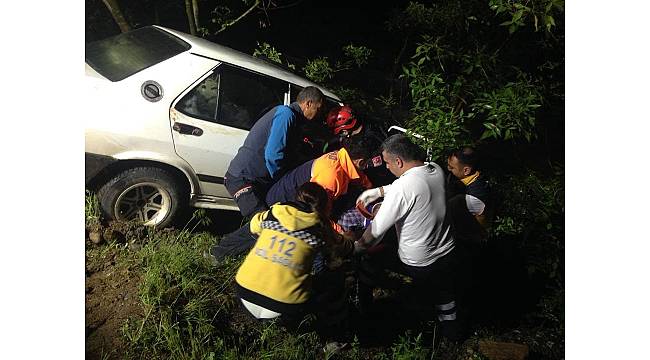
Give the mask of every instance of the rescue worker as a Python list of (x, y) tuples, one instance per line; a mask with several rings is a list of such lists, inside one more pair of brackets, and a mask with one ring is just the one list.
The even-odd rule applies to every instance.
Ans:
[(353, 138), (340, 150), (327, 153), (315, 159), (308, 161), (289, 172), (275, 183), (267, 193), (266, 202), (270, 205), (282, 201), (294, 200), (297, 187), (309, 181), (319, 184), (326, 190), (331, 202), (346, 194), (351, 183), (355, 182), (366, 189), (372, 187), (370, 180), (364, 175), (363, 171), (366, 167), (371, 153), (371, 150), (364, 138)]
[(475, 287), (482, 282), (483, 274), (481, 270), (486, 266), (486, 259), (482, 254), (482, 250), (487, 240), (487, 232), (492, 211), (489, 183), (478, 168), (478, 159), (477, 152), (472, 147), (466, 147), (453, 151), (448, 157), (447, 161), (449, 173), (447, 183), (447, 209), (458, 253), (460, 266), (457, 272), (458, 284), (458, 296), (467, 316), (462, 320), (469, 323), (472, 309), (480, 304), (476, 301), (481, 297), (472, 295), (478, 291)]
[[(454, 274), (456, 265), (454, 240), (446, 216), (445, 189), (445, 178), (442, 168), (434, 163), (424, 164), (425, 152), (401, 133), (387, 138), (382, 145), (382, 156), (388, 170), (398, 178), (392, 184), (364, 191), (358, 198), (358, 202), (365, 207), (383, 197), (383, 202), (370, 224), (359, 239), (355, 243), (355, 252), (362, 253), (382, 241), (385, 234), (394, 227), (396, 231), (397, 251), (386, 251), (364, 258), (361, 268), (370, 269), (369, 274), (376, 273), (378, 269), (389, 269), (411, 277), (413, 281), (414, 299), (426, 304), (434, 303), (443, 336), (458, 340), (460, 335), (454, 289)], [(371, 277), (360, 276), (359, 297), (367, 303), (372, 301), (372, 289), (375, 284)]]
[[(309, 182), (317, 183), (325, 189), (328, 195), (328, 213), (332, 210), (334, 200), (345, 194), (351, 184), (358, 183), (360, 187), (369, 188), (373, 185), (362, 172), (371, 151), (363, 139), (356, 139), (349, 143), (347, 149), (343, 148), (338, 151), (325, 154), (316, 159), (308, 161), (287, 173), (270, 188), (266, 197), (266, 204), (270, 205), (280, 202), (295, 201), (297, 190), (300, 185)], [(222, 249), (220, 244), (213, 249), (219, 250), (219, 257), (213, 254), (215, 264), (221, 262), (225, 256), (234, 256), (245, 253), (253, 244), (249, 235), (249, 224), (245, 224), (241, 229), (232, 233), (229, 239), (231, 244), (236, 240), (241, 242), (236, 246), (232, 245), (227, 249)], [(332, 226), (337, 232), (344, 233), (343, 229), (333, 221)], [(318, 260), (319, 266), (323, 262)]]
[(326, 118), (326, 125), (334, 136), (325, 146), (323, 150), (324, 152), (336, 150), (342, 147), (349, 138), (360, 134), (363, 130), (364, 126), (362, 122), (358, 120), (351, 107), (347, 105), (332, 107)]
[(328, 195), (322, 187), (312, 182), (307, 182), (299, 187), (295, 202), (274, 203), (269, 210), (257, 213), (250, 222), (250, 228), (257, 238), (254, 246), (244, 260), (235, 277), (237, 295), (243, 307), (256, 319), (272, 319), (280, 317), (286, 323), (294, 323), (301, 320), (304, 314), (311, 312), (316, 315), (319, 328), (324, 336), (331, 339), (337, 334), (342, 334), (347, 318), (347, 306), (343, 275), (337, 272), (325, 271), (316, 276), (310, 275), (315, 255), (326, 248), (343, 253), (351, 253), (353, 244), (344, 241), (342, 236), (333, 231), (328, 216)]
[[(224, 185), (237, 204), (245, 222), (256, 212), (268, 209), (265, 200), (266, 193), (271, 185), (285, 173), (305, 161), (304, 153), (301, 149), (304, 138), (301, 133), (304, 123), (316, 118), (324, 101), (324, 96), (318, 88), (308, 85), (297, 94), (296, 102), (289, 105), (279, 105), (270, 110), (257, 121), (251, 129), (244, 142), (231, 162), (224, 178)], [(224, 236), (222, 240), (206, 254), (214, 263), (221, 261), (226, 255), (241, 254), (248, 250), (255, 240), (247, 225)]]
[(224, 179), (225, 187), (236, 202), (243, 217), (246, 218), (259, 211), (268, 209), (264, 200), (266, 191), (271, 184), (289, 170), (302, 163), (298, 148), (303, 139), (301, 135), (301, 128), (304, 122), (314, 119), (318, 114), (323, 103), (325, 97), (317, 87), (309, 86), (299, 92), (295, 102), (289, 105), (278, 105), (266, 113), (254, 124), (237, 154), (230, 163)]
[(448, 204), (456, 239), (460, 241), (477, 244), (487, 237), (488, 222), (487, 215), (490, 211), (488, 207), (490, 190), (488, 181), (477, 168), (478, 160), (476, 151), (471, 147), (465, 147), (454, 151), (449, 155), (447, 161), (449, 173), (447, 182), (448, 196)]

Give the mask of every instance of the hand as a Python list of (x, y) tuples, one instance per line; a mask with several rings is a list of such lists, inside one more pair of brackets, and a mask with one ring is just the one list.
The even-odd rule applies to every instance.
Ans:
[(380, 186), (379, 188), (375, 188), (367, 190), (366, 190), (357, 198), (356, 203), (360, 203), (360, 202), (365, 206), (377, 200), (382, 197), (383, 197), (383, 192)]

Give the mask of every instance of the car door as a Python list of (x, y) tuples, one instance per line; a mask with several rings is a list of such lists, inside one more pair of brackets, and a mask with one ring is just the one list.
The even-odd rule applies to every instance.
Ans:
[(230, 197), (223, 184), (223, 178), (231, 161), (244, 141), (250, 128), (262, 115), (275, 106), (283, 104), (288, 97), (288, 84), (283, 81), (224, 63), (222, 63), (203, 77), (174, 103), (170, 112), (170, 118), (175, 149), (176, 153), (190, 164), (196, 173), (200, 182), (201, 194), (220, 197)]

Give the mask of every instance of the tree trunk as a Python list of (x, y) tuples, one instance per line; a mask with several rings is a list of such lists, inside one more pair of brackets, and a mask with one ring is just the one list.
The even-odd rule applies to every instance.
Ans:
[(191, 35), (196, 35), (197, 31), (196, 29), (196, 25), (194, 17), (194, 13), (192, 5), (192, 0), (185, 0), (185, 8), (189, 26), (190, 31)]
[(124, 17), (119, 7), (117, 0), (102, 0), (106, 7), (107, 7), (113, 18), (119, 27), (122, 33), (127, 32), (131, 30), (130, 26)]
[(199, 9), (198, 0), (192, 0), (192, 4), (193, 14), (195, 25), (197, 32), (200, 28), (199, 13)]

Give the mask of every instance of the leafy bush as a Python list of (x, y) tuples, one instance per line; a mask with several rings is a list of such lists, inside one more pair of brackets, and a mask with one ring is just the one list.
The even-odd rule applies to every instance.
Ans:
[(493, 188), (497, 196), (501, 198), (501, 203), (493, 227), (493, 236), (515, 236), (520, 239), (522, 248), (527, 256), (526, 260), (529, 274), (544, 277), (559, 287), (563, 287), (564, 219), (564, 183), (563, 168), (558, 166), (554, 175), (544, 177), (533, 171), (523, 174), (507, 176), (497, 180)]
[(486, 129), (481, 136), (481, 139), (490, 138), (509, 140), (515, 138), (522, 137), (529, 141), (536, 136), (535, 127), (535, 110), (541, 106), (541, 96), (539, 87), (532, 83), (525, 75), (521, 74), (520, 79), (516, 82), (509, 82), (502, 87), (479, 95), (472, 105), (472, 119), (476, 114), (481, 115), (485, 119), (483, 124)]
[(436, 158), (441, 157), (444, 151), (458, 146), (461, 141), (462, 135), (467, 135), (464, 127), (465, 115), (462, 110), (458, 111), (456, 106), (451, 102), (453, 90), (444, 78), (443, 74), (432, 65), (433, 54), (437, 48), (435, 42), (431, 37), (425, 36), (422, 42), (418, 45), (410, 63), (403, 67), (404, 75), (408, 81), (412, 101), (411, 116), (407, 124), (411, 130), (425, 137), (425, 139), (414, 139), (426, 148), (431, 149), (431, 157)]
[(282, 62), (280, 57), (282, 54), (274, 47), (264, 41), (261, 45), (258, 41), (258, 48), (255, 49), (252, 55), (255, 57), (263, 56), (273, 61), (281, 64)]
[(256, 57), (263, 57), (277, 63), (286, 65), (290, 69), (295, 70), (295, 65), (290, 63), (288, 60), (282, 61), (282, 53), (277, 50), (276, 48), (265, 42), (261, 43), (257, 42), (258, 47), (254, 51), (252, 55)]
[(369, 48), (364, 46), (357, 46), (350, 44), (343, 48), (344, 53), (347, 57), (351, 58), (358, 68), (360, 68), (368, 63), (369, 59), (372, 55), (373, 51)]
[(308, 60), (307, 63), (303, 69), (307, 77), (315, 82), (319, 83), (323, 83), (328, 80), (332, 78), (334, 74), (334, 70), (328, 61), (327, 57), (319, 57), (312, 60)]
[(521, 1), (513, 0), (490, 0), (489, 3), (491, 9), (498, 15), (503, 13), (507, 13), (511, 16), (510, 20), (505, 21), (500, 24), (502, 26), (507, 26), (509, 33), (513, 33), (521, 27), (525, 26), (527, 21), (532, 21), (536, 32), (539, 31), (540, 21), (545, 31), (549, 32), (556, 26), (555, 17), (564, 10), (564, 0)]

